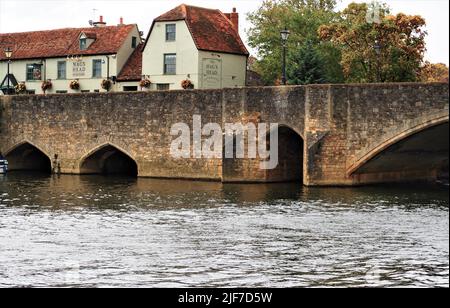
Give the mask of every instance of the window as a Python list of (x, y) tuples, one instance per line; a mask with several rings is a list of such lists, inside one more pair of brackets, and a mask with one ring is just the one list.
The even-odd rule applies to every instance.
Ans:
[(137, 37), (134, 37), (133, 35), (132, 40), (132, 47), (134, 50), (137, 46)]
[(101, 78), (102, 76), (102, 60), (93, 60), (93, 78)]
[(95, 93), (99, 93), (101, 91), (99, 89), (95, 89), (94, 91)]
[(170, 88), (170, 84), (157, 84), (157, 90), (162, 91), (169, 90)]
[(67, 90), (57, 90), (56, 93), (59, 94), (66, 94), (67, 92)]
[(176, 73), (176, 54), (165, 54), (164, 57), (164, 74), (169, 75), (175, 75)]
[(124, 86), (123, 89), (124, 92), (129, 92), (138, 91), (138, 87), (136, 86)]
[(28, 90), (25, 92), (29, 95), (34, 95), (35, 94), (35, 90)]
[(90, 93), (90, 90), (81, 90), (81, 93)]
[(176, 25), (174, 24), (167, 24), (166, 27), (166, 41), (175, 41), (176, 39)]
[(66, 61), (58, 61), (57, 64), (57, 79), (66, 79)]
[(39, 80), (43, 79), (42, 78), (42, 64), (28, 64), (27, 67), (26, 77), (28, 81)]
[(86, 50), (87, 48), (87, 39), (85, 38), (80, 38), (80, 50)]

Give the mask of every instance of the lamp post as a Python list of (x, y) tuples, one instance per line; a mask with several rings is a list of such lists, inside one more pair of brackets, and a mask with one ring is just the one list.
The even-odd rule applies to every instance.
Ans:
[(283, 52), (283, 58), (282, 77), (282, 81), (283, 85), (286, 85), (287, 83), (286, 70), (286, 57), (287, 41), (289, 37), (290, 33), (290, 31), (286, 28), (280, 32), (282, 42)]
[(7, 62), (7, 94), (10, 95), (10, 66), (12, 54), (12, 49), (9, 47), (8, 47), (4, 50), (6, 58), (8, 59)]
[(381, 49), (382, 47), (378, 39), (374, 41), (376, 42), (375, 43), (373, 47), (375, 51), (377, 58), (377, 82), (381, 82), (381, 74), (380, 61)]

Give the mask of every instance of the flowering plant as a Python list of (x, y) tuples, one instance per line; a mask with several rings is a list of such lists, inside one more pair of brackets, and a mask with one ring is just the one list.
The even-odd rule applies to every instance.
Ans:
[(139, 84), (141, 88), (149, 88), (151, 85), (152, 84), (150, 80), (146, 78), (147, 79), (142, 79)]
[(21, 94), (26, 92), (26, 84), (23, 82), (18, 83), (15, 87), (15, 90), (17, 94)]
[(48, 90), (52, 88), (52, 84), (51, 80), (46, 80), (42, 82), (41, 89), (42, 89), (44, 93)]
[(194, 89), (194, 86), (192, 82), (188, 79), (184, 80), (181, 83), (182, 88), (185, 89)]
[(101, 85), (102, 89), (109, 91), (112, 85), (112, 83), (110, 79), (104, 79), (103, 81), (102, 79)]
[(79, 90), (80, 88), (80, 84), (78, 80), (72, 80), (69, 85), (70, 89), (75, 90)]

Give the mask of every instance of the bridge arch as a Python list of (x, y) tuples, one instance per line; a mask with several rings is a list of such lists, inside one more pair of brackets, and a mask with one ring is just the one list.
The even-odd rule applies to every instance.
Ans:
[[(233, 150), (234, 148), (233, 158), (229, 158), (225, 157), (225, 147), (231, 146), (224, 142), (224, 153), (222, 170), (223, 174), (223, 182), (303, 182), (304, 141), (303, 136), (290, 126), (283, 124), (278, 124), (278, 160), (275, 169), (261, 169), (261, 162), (267, 162), (274, 158), (267, 159), (263, 159), (258, 155), (257, 159), (252, 158), (248, 158), (248, 151), (245, 152), (245, 159), (237, 158), (236, 147), (236, 135), (233, 140)], [(269, 129), (267, 132), (267, 150), (270, 150), (270, 133), (273, 132)], [(247, 140), (244, 142), (247, 147)]]
[(449, 116), (447, 115), (432, 119), (420, 124), (413, 126), (392, 137), (386, 138), (386, 140), (373, 146), (353, 164), (347, 169), (347, 176), (353, 177), (357, 177), (363, 174), (374, 174), (379, 173), (382, 177), (387, 176), (399, 181), (411, 179), (421, 179), (438, 176), (439, 170), (448, 170), (449, 140)]
[(79, 166), (80, 174), (92, 174), (115, 175), (126, 175), (136, 177), (138, 174), (138, 165), (135, 159), (125, 150), (111, 143), (105, 143), (93, 149), (83, 156), (80, 160)]
[(42, 148), (27, 140), (25, 140), (20, 142), (13, 146), (4, 153), (5, 158), (8, 160), (9, 166), (9, 171), (36, 171), (51, 174), (52, 166), (50, 157)]

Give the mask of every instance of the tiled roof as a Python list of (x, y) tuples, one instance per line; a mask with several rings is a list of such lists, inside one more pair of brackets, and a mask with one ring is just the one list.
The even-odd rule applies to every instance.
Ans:
[[(0, 46), (5, 47), (11, 47), (13, 51), (12, 59), (30, 59), (41, 58), (64, 57), (70, 55), (86, 55), (109, 54), (117, 53), (120, 48), (129, 34), (137, 25), (119, 25), (115, 26), (80, 28), (70, 28), (44, 31), (13, 33), (0, 34)], [(79, 48), (79, 37), (81, 33), (85, 33), (89, 37), (96, 38), (95, 42), (92, 43), (87, 50), (81, 51)], [(0, 51), (0, 60), (5, 60), (5, 54)]]
[(179, 6), (155, 19), (154, 22), (159, 22), (185, 20), (196, 45), (199, 50), (248, 55), (248, 52), (238, 33), (229, 19), (219, 10), (209, 9), (182, 4)]
[(118, 76), (118, 81), (137, 81), (141, 80), (142, 74), (142, 54), (143, 44), (140, 44), (131, 55), (122, 69)]

